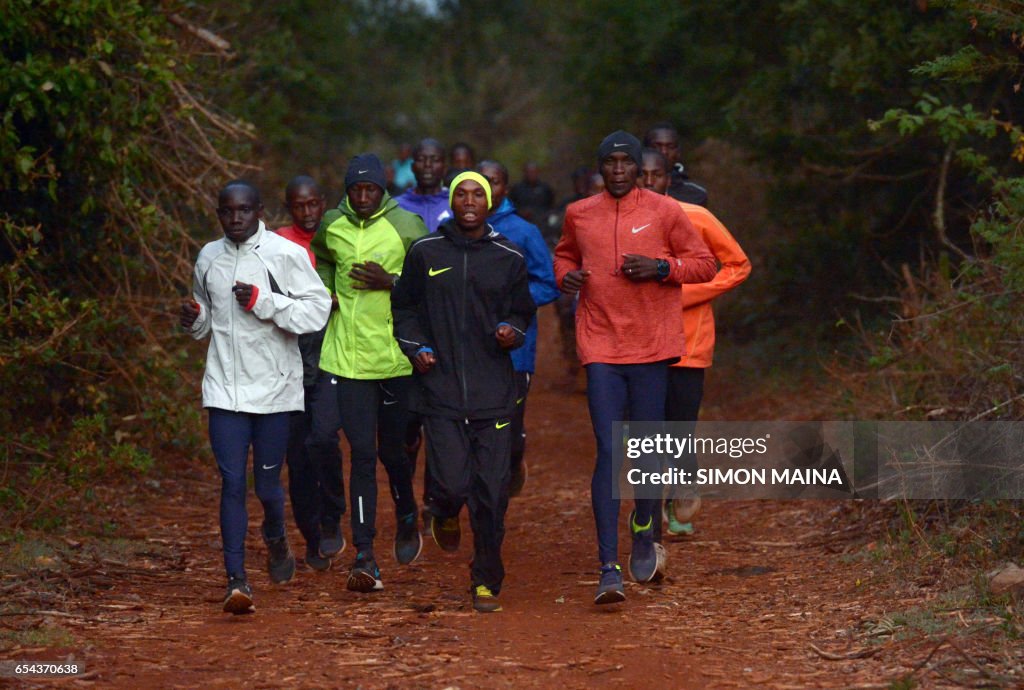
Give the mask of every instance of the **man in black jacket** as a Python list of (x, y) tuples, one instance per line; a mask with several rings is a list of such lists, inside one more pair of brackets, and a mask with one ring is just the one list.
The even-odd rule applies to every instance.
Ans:
[(447, 551), (457, 551), (460, 539), (459, 514), (463, 504), (467, 504), (474, 537), (471, 590), (475, 609), (483, 613), (501, 610), (497, 598), (504, 575), (500, 552), (509, 497), (511, 417), (514, 412), (516, 389), (510, 351), (523, 343), (525, 331), (536, 310), (529, 291), (525, 262), (520, 250), (485, 223), (492, 202), (489, 182), (476, 172), (466, 172), (453, 179), (449, 199), (455, 217), (440, 226), (438, 232), (413, 242), (407, 254), (401, 275), (391, 295), (395, 338), (414, 366), (416, 383), (412, 408), (422, 414), (427, 438), (427, 463), (433, 478), (431, 489), (431, 532), (439, 547)]
[(706, 207), (708, 206), (708, 194), (704, 187), (692, 181), (686, 173), (684, 166), (680, 160), (679, 135), (676, 129), (671, 123), (661, 122), (651, 127), (644, 136), (643, 146), (657, 150), (666, 158), (670, 166), (670, 180), (667, 194), (676, 200)]

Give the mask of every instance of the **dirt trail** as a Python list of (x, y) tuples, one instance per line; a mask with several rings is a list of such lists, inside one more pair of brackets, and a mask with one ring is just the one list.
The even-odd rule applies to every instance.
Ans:
[[(217, 478), (212, 464), (194, 477), (161, 482), (161, 500), (147, 501), (127, 523), (136, 527), (123, 535), (152, 545), (126, 568), (112, 564), (104, 571), (114, 584), (99, 596), (76, 601), (66, 621), (91, 678), (55, 684), (98, 687), (288, 687), (443, 688), (506, 687), (567, 688), (762, 687), (767, 688), (846, 687), (887, 682), (906, 672), (914, 658), (902, 663), (893, 653), (842, 661), (825, 659), (809, 645), (839, 655), (865, 646), (847, 633), (901, 603), (927, 597), (911, 583), (888, 584), (872, 564), (838, 554), (848, 542), (849, 532), (829, 533), (829, 513), (837, 505), (818, 502), (710, 502), (698, 519), (696, 535), (668, 542), (670, 578), (658, 586), (627, 585), (627, 603), (603, 610), (591, 605), (596, 582), (596, 547), (588, 495), (593, 446), (584, 395), (558, 389), (554, 319), (544, 310), (541, 367), (529, 404), (529, 478), (523, 497), (514, 500), (508, 513), (502, 614), (474, 614), (466, 592), (471, 541), (465, 514), (463, 548), (456, 554), (443, 553), (428, 539), (418, 563), (399, 568), (387, 548), (394, 531), (393, 511), (384, 503), (378, 549), (385, 591), (363, 596), (344, 590), (351, 546), (333, 571), (318, 574), (302, 566), (291, 584), (272, 587), (262, 567), (264, 550), (256, 537), (260, 506), (252, 497), (248, 565), (258, 610), (255, 616), (231, 617), (219, 612), (223, 586), (217, 522)], [(711, 376), (708, 397), (714, 410), (727, 410)], [(301, 551), (301, 537), (291, 528), (292, 547)], [(628, 547), (623, 528), (623, 560)]]

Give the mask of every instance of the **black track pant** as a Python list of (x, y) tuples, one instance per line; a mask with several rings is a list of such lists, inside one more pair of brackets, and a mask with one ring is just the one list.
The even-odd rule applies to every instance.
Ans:
[(397, 517), (403, 517), (416, 512), (416, 503), (413, 495), (410, 469), (404, 448), (404, 441), (408, 418), (408, 401), (412, 379), (411, 375), (379, 380), (357, 380), (337, 376), (338, 405), (342, 428), (351, 447), (350, 472), (350, 499), (353, 542), (359, 552), (372, 551), (376, 530), (375, 526), (377, 495), (376, 466), (378, 455), (387, 472)]
[(511, 467), (520, 466), (524, 458), (526, 443), (525, 420), (526, 403), (532, 376), (530, 372), (517, 372), (515, 373), (516, 391), (516, 408), (512, 420), (512, 431), (513, 437), (511, 455)]
[[(703, 395), (705, 368), (683, 367), (669, 367), (665, 414), (667, 422), (697, 422)], [(679, 466), (695, 478), (698, 467), (697, 459), (695, 453), (685, 453)], [(661, 541), (661, 517), (657, 514), (655, 522), (655, 541)], [(688, 427), (691, 434), (694, 427)], [(660, 512), (660, 500), (657, 512)]]
[(467, 505), (474, 538), (474, 553), (471, 569), (472, 586), (484, 585), (497, 594), (500, 590), (504, 572), (500, 551), (505, 531), (504, 518), (509, 502), (508, 490), (510, 471), (510, 455), (513, 435), (511, 419), (459, 420), (428, 416), (423, 417), (427, 445), (426, 456), (432, 477), (430, 509), (438, 518), (450, 518), (458, 515), (463, 505)]

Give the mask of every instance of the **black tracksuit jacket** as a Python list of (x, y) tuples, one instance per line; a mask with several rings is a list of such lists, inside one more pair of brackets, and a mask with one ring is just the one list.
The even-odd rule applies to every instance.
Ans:
[(488, 226), (489, 233), (477, 240), (466, 239), (450, 219), (435, 232), (415, 241), (408, 250), (401, 275), (391, 294), (394, 334), (403, 352), (412, 359), (422, 347), (431, 347), (438, 361), (428, 374), (415, 376), (417, 385), (411, 408), (422, 414), (458, 419), (490, 419), (509, 416), (514, 412), (516, 389), (510, 353), (499, 346), (494, 333), (501, 322), (507, 323), (517, 331), (516, 347), (520, 346), (536, 308), (529, 291), (525, 262), (520, 249)]

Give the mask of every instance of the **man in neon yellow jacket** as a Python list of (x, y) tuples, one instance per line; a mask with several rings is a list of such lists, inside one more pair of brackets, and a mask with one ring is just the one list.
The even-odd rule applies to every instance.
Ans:
[(364, 154), (351, 159), (345, 178), (346, 194), (338, 208), (327, 212), (312, 243), (318, 273), (338, 303), (329, 320), (321, 353), (319, 386), (337, 397), (337, 416), (314, 412), (309, 447), (312, 456), (329, 458), (324, 451), (337, 442), (337, 429), (341, 426), (352, 448), (350, 471), (350, 503), (352, 536), (357, 552), (346, 586), (352, 591), (369, 592), (383, 588), (374, 552), (376, 500), (376, 460), (378, 453), (388, 473), (398, 522), (393, 554), (398, 562), (405, 565), (418, 558), (423, 542), (416, 525), (417, 508), (412, 488), (411, 469), (402, 446), (408, 420), (408, 402), (412, 370), (409, 360), (399, 349), (392, 332), (391, 291), (401, 271), (408, 245), (428, 231), (420, 217), (402, 209), (387, 193), (383, 166), (375, 154)]

